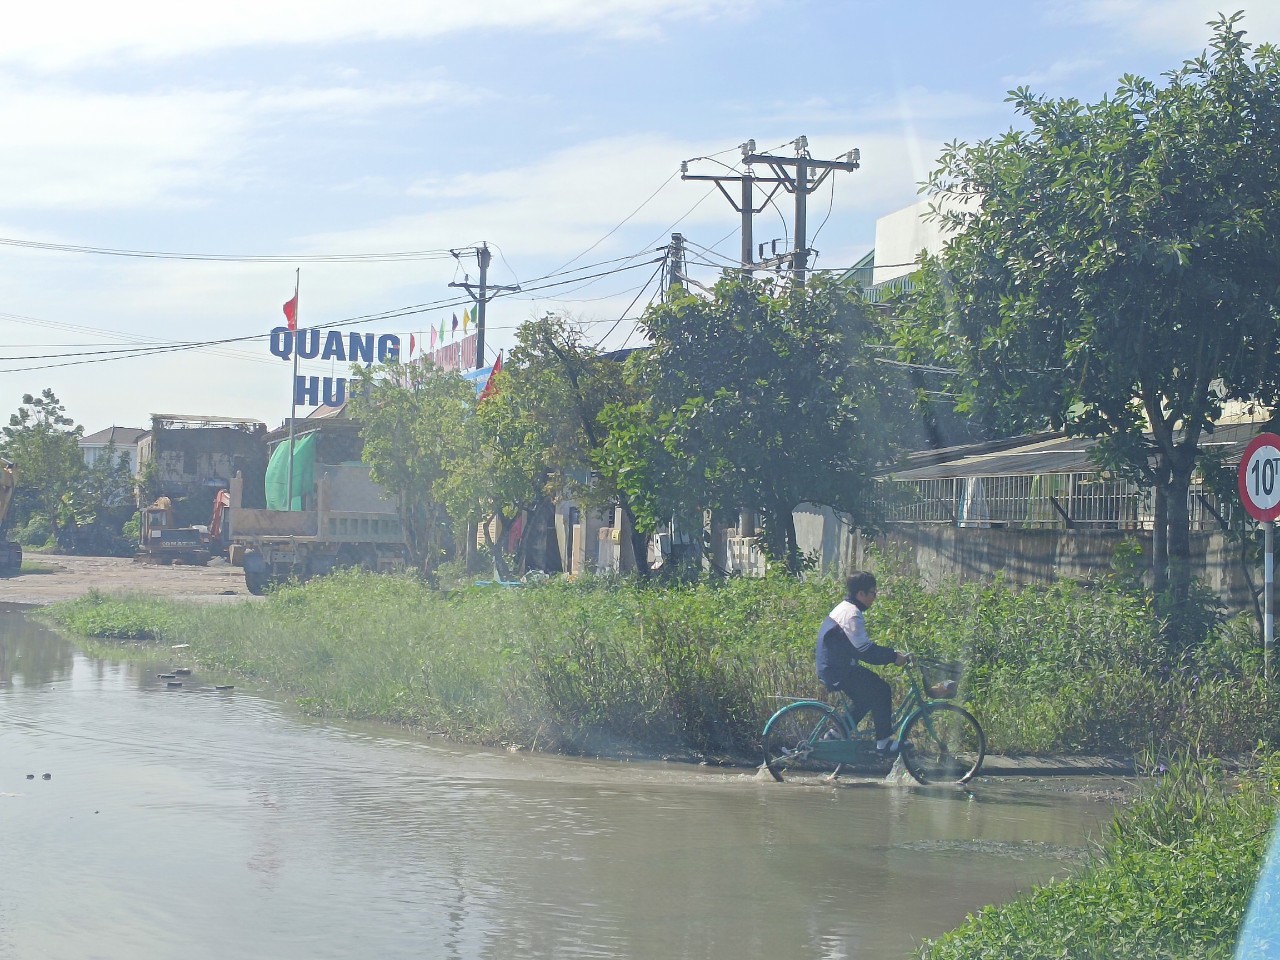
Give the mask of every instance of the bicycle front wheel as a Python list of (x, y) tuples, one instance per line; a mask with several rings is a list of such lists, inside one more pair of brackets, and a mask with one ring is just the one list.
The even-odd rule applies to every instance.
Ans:
[(965, 783), (977, 774), (985, 757), (985, 736), (977, 720), (964, 709), (953, 704), (930, 703), (923, 706), (910, 718), (905, 726), (900, 750), (903, 762), (909, 773), (920, 783)]
[(773, 716), (766, 725), (763, 736), (764, 763), (774, 779), (780, 782), (787, 776), (820, 775), (834, 776), (840, 769), (840, 763), (814, 756), (813, 745), (821, 740), (835, 739), (848, 740), (848, 732), (834, 709), (818, 703), (795, 703), (784, 708)]

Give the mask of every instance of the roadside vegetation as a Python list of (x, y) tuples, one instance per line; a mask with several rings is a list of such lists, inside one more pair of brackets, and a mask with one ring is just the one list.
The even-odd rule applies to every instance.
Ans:
[[(49, 614), (71, 631), (91, 636), (188, 643), (201, 665), (268, 684), (317, 715), (370, 719), (439, 731), (461, 740), (594, 754), (701, 755), (753, 762), (761, 725), (786, 696), (821, 696), (812, 665), (815, 627), (842, 593), (834, 580), (775, 577), (664, 586), (606, 579), (554, 580), (519, 588), (471, 587), (441, 593), (412, 578), (348, 572), (277, 590), (262, 603), (207, 607), (94, 595), (52, 608)], [(1172, 656), (1162, 641), (1162, 622), (1144, 594), (1119, 585), (1023, 587), (1006, 584), (959, 584), (928, 592), (914, 579), (887, 576), (869, 623), (880, 642), (967, 664), (961, 697), (983, 721), (992, 752), (1132, 754), (1184, 748), (1203, 754), (1236, 755), (1280, 737), (1280, 724), (1266, 705), (1257, 637), (1247, 620), (1218, 623), (1195, 647)], [(883, 671), (901, 685), (899, 671)]]
[[(470, 586), (442, 593), (413, 578), (347, 572), (274, 591), (261, 603), (198, 605), (93, 595), (47, 609), (46, 614), (72, 632), (127, 641), (110, 644), (109, 655), (154, 656), (158, 644), (188, 643), (184, 656), (207, 673), (236, 676), (278, 691), (314, 715), (379, 720), (476, 742), (609, 756), (652, 756), (755, 764), (758, 732), (784, 696), (819, 695), (812, 665), (815, 626), (842, 592), (831, 579), (770, 577), (666, 586), (602, 579), (552, 580), (519, 588)], [(1161, 773), (1134, 807), (1121, 813), (1092, 862), (1074, 879), (1046, 886), (1007, 906), (987, 908), (923, 951), (922, 957), (1229, 957), (1262, 854), (1280, 786), (1280, 759), (1249, 761), (1257, 747), (1280, 739), (1262, 675), (1258, 640), (1249, 621), (1216, 622), (1209, 608), (1203, 641), (1172, 655), (1150, 596), (1117, 578), (1096, 586), (954, 585), (930, 592), (914, 579), (889, 576), (868, 622), (879, 640), (926, 655), (962, 659), (968, 667), (960, 697), (983, 721), (995, 753), (1095, 751), (1139, 756), (1146, 772)], [(1215, 754), (1248, 771), (1230, 780), (1223, 776)]]
[(1075, 960), (1183, 958), (1231, 958), (1266, 851), (1280, 785), (1280, 757), (1267, 753), (1243, 775), (1227, 778), (1215, 762), (1185, 759), (1149, 785), (1149, 789), (1108, 827), (1098, 851), (1079, 876), (1044, 886), (1009, 905), (985, 908), (957, 929), (922, 948), (920, 956), (929, 960), (1038, 960), (1068, 956)]

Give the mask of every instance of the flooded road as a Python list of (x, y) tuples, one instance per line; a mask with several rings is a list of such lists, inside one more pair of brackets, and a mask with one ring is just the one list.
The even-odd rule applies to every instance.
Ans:
[(658, 764), (620, 764), (478, 750), (384, 730), (309, 722), (269, 699), (213, 688), (220, 678), (181, 676), (178, 689), (156, 675), (180, 660), (141, 665), (89, 659), (56, 635), (14, 613), (0, 613), (0, 958), (272, 958), (786, 958), (907, 957), (921, 937), (940, 935), (973, 910), (1070, 871), (1111, 810), (1105, 804), (982, 783), (969, 794), (870, 784), (835, 787), (772, 783), (747, 772)]

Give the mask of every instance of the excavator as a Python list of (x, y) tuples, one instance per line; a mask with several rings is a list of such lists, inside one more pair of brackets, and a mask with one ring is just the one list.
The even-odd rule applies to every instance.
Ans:
[(199, 526), (176, 527), (174, 506), (169, 497), (163, 496), (141, 510), (141, 533), (140, 550), (135, 560), (163, 564), (181, 563), (204, 566), (211, 558), (209, 531), (207, 527)]
[[(17, 471), (13, 462), (0, 457), (0, 528), (2, 530), (17, 486)], [(19, 572), (22, 562), (22, 552), (20, 544), (6, 540), (0, 542), (0, 575), (13, 575)]]

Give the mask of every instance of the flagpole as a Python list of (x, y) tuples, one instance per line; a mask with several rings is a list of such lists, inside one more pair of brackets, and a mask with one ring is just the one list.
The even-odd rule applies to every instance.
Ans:
[(289, 447), (286, 496), (287, 510), (292, 511), (293, 494), (294, 439), (295, 431), (298, 364), (298, 346), (299, 328), (296, 320), (299, 308), (300, 266), (296, 269), (295, 286), (294, 309), (295, 322), (294, 326), (293, 361), (293, 376), (290, 389), (291, 397), (291, 414), (289, 424)]

